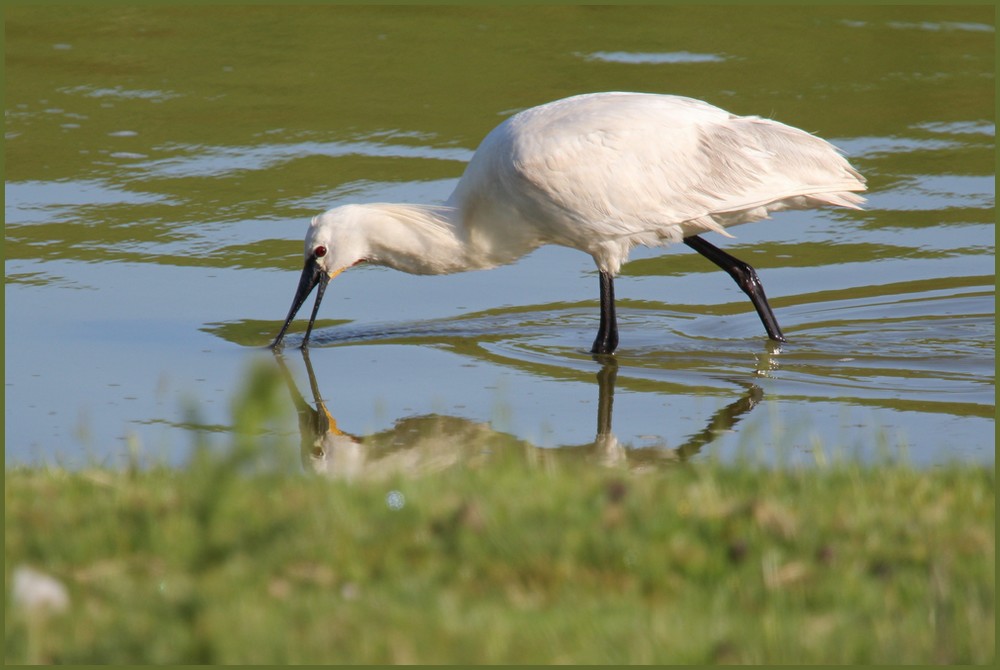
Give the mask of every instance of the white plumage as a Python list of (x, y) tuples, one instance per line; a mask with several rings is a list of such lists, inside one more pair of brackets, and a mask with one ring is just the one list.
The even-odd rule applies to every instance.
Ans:
[(635, 93), (597, 93), (572, 97), (522, 111), (497, 126), (482, 142), (445, 205), (373, 204), (340, 206), (314, 218), (305, 238), (306, 265), (289, 316), (272, 346), (277, 346), (298, 309), (316, 283), (321, 287), (309, 326), (310, 331), (328, 278), (359, 262), (370, 262), (417, 274), (438, 274), (493, 267), (511, 262), (543, 244), (558, 244), (590, 253), (601, 275), (601, 331), (591, 351), (608, 354), (617, 344), (612, 280), (636, 245), (661, 246), (683, 240), (731, 274), (751, 298), (772, 339), (783, 339), (753, 269), (695, 236), (709, 231), (727, 234), (726, 227), (766, 218), (773, 211), (829, 205), (856, 208), (865, 200), (854, 192), (865, 190), (865, 180), (829, 143), (804, 131), (771, 120), (737, 116), (706, 103), (685, 97)]

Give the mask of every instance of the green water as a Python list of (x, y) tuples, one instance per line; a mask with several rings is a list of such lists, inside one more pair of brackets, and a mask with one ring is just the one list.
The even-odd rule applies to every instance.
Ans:
[(885, 446), (905, 445), (917, 463), (994, 460), (995, 374), (994, 12), (991, 7), (690, 8), (524, 7), (515, 8), (193, 7), (167, 8), (14, 7), (5, 9), (5, 169), (6, 462), (119, 462), (131, 440), (153, 456), (180, 461), (196, 432), (223, 441), (229, 430), (231, 401), (252, 362), (276, 363), (262, 350), (283, 321), (301, 268), (301, 240), (309, 216), (351, 201), (439, 202), (447, 197), (482, 136), (514, 111), (568, 95), (602, 89), (687, 94), (739, 113), (765, 115), (816, 133), (838, 145), (869, 181), (867, 211), (792, 212), (734, 230), (736, 240), (710, 239), (757, 267), (789, 343), (777, 349), (768, 343), (750, 304), (726, 275), (685, 247), (636, 251), (617, 284), (622, 342), (613, 368), (586, 353), (597, 326), (597, 281), (591, 258), (569, 249), (544, 248), (513, 265), (487, 272), (426, 278), (370, 267), (336, 278), (326, 295), (309, 367), (295, 350), (285, 352), (291, 392), (284, 432), (295, 440), (294, 393), (316, 405), (308, 374), (340, 429), (356, 437), (391, 436), (403, 451), (416, 418), (431, 426), (466, 425), (510, 435), (538, 447), (587, 447), (618, 459), (731, 457), (741, 451), (809, 460), (817, 442), (869, 459)]

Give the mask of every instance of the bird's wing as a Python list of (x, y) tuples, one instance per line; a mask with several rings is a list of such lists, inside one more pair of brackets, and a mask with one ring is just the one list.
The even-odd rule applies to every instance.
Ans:
[(752, 117), (738, 117), (700, 101), (675, 97), (619, 94), (570, 99), (565, 107), (544, 106), (510, 119), (511, 170), (529, 185), (537, 206), (549, 208), (552, 215), (567, 217), (603, 230), (604, 234), (657, 236), (670, 240), (766, 217), (769, 211), (822, 204), (855, 207), (863, 200), (851, 192), (865, 189), (863, 179), (829, 143), (806, 132), (773, 121)]

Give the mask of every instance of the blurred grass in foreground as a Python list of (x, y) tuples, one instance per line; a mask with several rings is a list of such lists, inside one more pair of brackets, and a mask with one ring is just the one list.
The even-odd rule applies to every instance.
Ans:
[[(196, 445), (190, 468), (96, 468), (73, 472), (52, 467), (6, 470), (6, 662), (113, 663), (700, 663), (990, 663), (994, 657), (995, 472), (977, 465), (957, 465), (920, 471), (899, 463), (820, 462), (815, 468), (779, 468), (706, 462), (634, 472), (564, 458), (540, 460), (530, 452), (506, 448), (438, 472), (346, 482), (301, 473), (291, 445), (276, 445), (262, 428), (277, 409), (275, 381), (262, 373), (252, 377), (233, 412), (238, 429), (227, 451)], [(70, 601), (65, 611), (36, 611), (13, 596), (13, 571), (22, 564), (44, 572), (66, 585)]]

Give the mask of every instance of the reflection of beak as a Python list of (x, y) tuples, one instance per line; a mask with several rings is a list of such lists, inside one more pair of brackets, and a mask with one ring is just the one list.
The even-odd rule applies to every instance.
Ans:
[(306, 260), (292, 304), (285, 322), (271, 346), (272, 350), (279, 346), (291, 322), (304, 302), (312, 291), (314, 287), (319, 286), (315, 302), (302, 345), (303, 349), (307, 346), (308, 340), (324, 293), (330, 278), (318, 263), (315, 255), (312, 255)]

